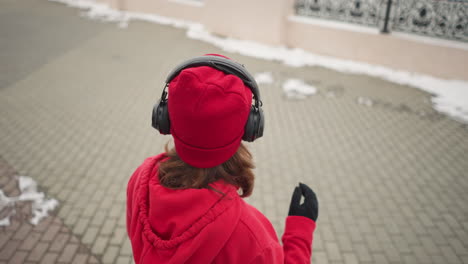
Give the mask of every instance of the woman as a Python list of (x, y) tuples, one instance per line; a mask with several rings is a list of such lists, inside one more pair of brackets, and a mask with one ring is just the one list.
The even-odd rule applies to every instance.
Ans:
[[(254, 180), (252, 156), (242, 144), (240, 140), (253, 141), (263, 134), (263, 117), (258, 89), (254, 80), (241, 65), (219, 55), (206, 55), (181, 64), (169, 76), (166, 82), (169, 95), (166, 99), (166, 86), (153, 114), (153, 126), (164, 134), (172, 134), (175, 148), (169, 150), (167, 146), (165, 153), (149, 158), (137, 169), (129, 180), (127, 192), (127, 231), (131, 241), (135, 263), (310, 263), (312, 239), (318, 212), (318, 204), (314, 192), (303, 183), (294, 189), (281, 246), (271, 223), (263, 214), (241, 198), (251, 195)], [(304, 196), (304, 203), (300, 204), (301, 196)], [(252, 95), (256, 102), (252, 106)]]

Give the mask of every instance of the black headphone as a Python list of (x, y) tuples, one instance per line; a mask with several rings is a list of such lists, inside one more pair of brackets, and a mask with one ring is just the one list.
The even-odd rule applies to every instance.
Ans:
[(183, 70), (189, 68), (203, 66), (209, 66), (225, 73), (234, 75), (240, 78), (244, 83), (252, 92), (255, 103), (251, 107), (248, 119), (245, 126), (243, 140), (249, 142), (253, 142), (254, 140), (263, 136), (264, 124), (264, 116), (258, 86), (253, 76), (240, 64), (229, 59), (217, 56), (201, 56), (186, 61), (177, 66), (168, 76), (166, 79), (164, 88), (159, 102), (154, 106), (152, 116), (152, 126), (162, 134), (170, 134), (170, 124), (167, 93), (166, 89), (171, 81)]

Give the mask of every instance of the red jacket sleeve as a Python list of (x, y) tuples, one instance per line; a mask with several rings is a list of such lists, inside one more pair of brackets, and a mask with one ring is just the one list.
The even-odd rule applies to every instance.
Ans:
[(317, 224), (312, 220), (308, 218), (301, 216), (288, 216), (286, 220), (286, 225), (284, 234), (282, 238), (283, 243), (284, 257), (284, 264), (295, 263), (310, 263), (311, 261), (312, 247), (313, 233)]
[(127, 189), (127, 199), (126, 218), (127, 232), (130, 238), (131, 232), (130, 227), (136, 223), (132, 223), (132, 214), (134, 210), (134, 209), (133, 205), (138, 202), (134, 200), (136, 199), (135, 194), (134, 196), (137, 179), (141, 170), (141, 166), (139, 166), (135, 171), (130, 178), (128, 182)]

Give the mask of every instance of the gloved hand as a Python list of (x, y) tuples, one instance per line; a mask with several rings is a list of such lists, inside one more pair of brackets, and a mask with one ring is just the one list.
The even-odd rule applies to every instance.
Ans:
[[(299, 186), (295, 187), (292, 197), (288, 216), (303, 216), (311, 219), (316, 222), (318, 215), (318, 201), (316, 195), (312, 189), (305, 184), (299, 182)], [(304, 196), (304, 202), (300, 205), (301, 196)]]

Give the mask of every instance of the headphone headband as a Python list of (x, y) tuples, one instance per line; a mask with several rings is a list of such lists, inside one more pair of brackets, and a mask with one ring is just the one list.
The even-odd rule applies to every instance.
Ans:
[(207, 66), (217, 69), (227, 74), (231, 74), (240, 78), (243, 82), (252, 92), (255, 105), (250, 106), (250, 112), (245, 125), (242, 139), (246, 141), (251, 142), (263, 136), (264, 126), (264, 116), (258, 86), (253, 76), (245, 69), (243, 65), (229, 59), (222, 57), (210, 55), (206, 55), (188, 60), (180, 64), (174, 69), (170, 73), (166, 79), (166, 82), (159, 102), (153, 107), (152, 122), (152, 126), (162, 134), (171, 134), (171, 121), (169, 117), (168, 100), (167, 96), (168, 94), (166, 90), (173, 79), (185, 69), (194, 67)]
[(193, 58), (186, 61), (180, 64), (174, 69), (171, 72), (166, 79), (166, 86), (183, 70), (189, 68), (203, 66), (208, 66), (214, 68), (223, 72), (227, 74), (231, 74), (236, 76), (240, 78), (244, 83), (244, 84), (250, 88), (254, 97), (255, 102), (255, 106), (259, 107), (259, 101), (261, 106), (260, 96), (258, 86), (253, 76), (247, 71), (243, 65), (236, 62), (232, 60), (217, 56), (207, 55), (209, 56), (202, 56)]

